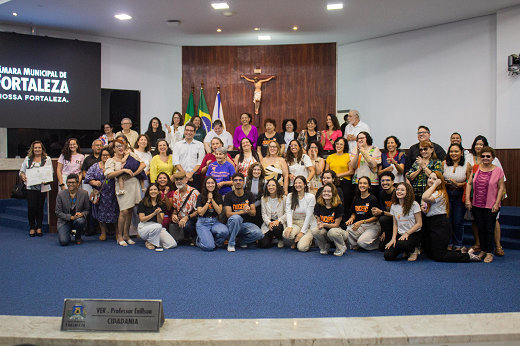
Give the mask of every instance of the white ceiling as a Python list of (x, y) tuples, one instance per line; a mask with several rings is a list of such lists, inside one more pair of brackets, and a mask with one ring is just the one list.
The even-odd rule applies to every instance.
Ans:
[[(495, 13), (501, 9), (520, 4), (520, 0), (292, 0), (226, 0), (232, 10), (238, 13), (232, 17), (226, 17), (210, 6), (219, 0), (13, 0), (0, 5), (0, 24), (40, 28), (85, 34), (175, 45), (243, 45), (335, 42), (343, 44)], [(326, 4), (341, 2), (345, 5), (342, 10), (327, 11)], [(134, 18), (125, 22), (115, 19), (114, 14), (127, 13)], [(181, 26), (168, 27), (166, 22), (173, 19), (181, 20)], [(260, 41), (256, 38), (259, 34), (272, 36), (271, 41)], [(299, 27), (297, 31), (292, 30), (293, 26)], [(221, 33), (216, 32), (217, 28), (223, 29)], [(258, 26), (261, 31), (253, 31)], [(13, 11), (19, 15), (13, 16)]]

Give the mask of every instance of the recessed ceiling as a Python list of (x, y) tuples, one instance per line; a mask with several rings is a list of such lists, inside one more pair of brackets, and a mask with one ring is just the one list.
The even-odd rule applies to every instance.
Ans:
[[(109, 37), (176, 45), (243, 45), (335, 42), (342, 44), (496, 13), (500, 9), (520, 5), (520, 0), (346, 0), (340, 1), (304, 0), (226, 0), (230, 11), (236, 12), (235, 16), (227, 17), (218, 10), (213, 9), (211, 5), (216, 0), (130, 0), (120, 1), (90, 0), (14, 0), (0, 5), (0, 25), (30, 27)], [(344, 3), (342, 10), (327, 11), (327, 3)], [(261, 28), (261, 34), (271, 36), (271, 41), (259, 41), (255, 27)], [(121, 12), (134, 17), (130, 20), (120, 21), (113, 17)], [(181, 24), (177, 26), (167, 26), (167, 20), (180, 20)], [(222, 29), (222, 33), (216, 33), (218, 28)], [(297, 31), (291, 29), (295, 26), (299, 27)], [(19, 15), (13, 16), (14, 11)]]

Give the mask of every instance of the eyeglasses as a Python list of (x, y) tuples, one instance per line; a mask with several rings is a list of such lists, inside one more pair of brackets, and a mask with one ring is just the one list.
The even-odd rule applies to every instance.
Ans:
[(244, 180), (240, 178), (235, 178), (237, 179), (233, 179), (233, 182), (240, 182), (244, 181)]
[(309, 149), (313, 149), (317, 150), (318, 148), (314, 146), (313, 147), (309, 147)]
[(423, 151), (429, 151), (427, 150), (431, 149), (431, 147), (427, 147), (425, 148), (421, 148), (418, 150)]
[(492, 158), (492, 155), (481, 155), (481, 158)]
[(122, 123), (122, 125), (131, 125), (131, 123), (125, 122), (126, 123)]
[(67, 181), (66, 184), (69, 185), (74, 185), (78, 183), (75, 181), (69, 181), (71, 182)]
[(421, 131), (417, 132), (418, 135), (422, 135), (427, 134), (429, 133), (426, 131)]

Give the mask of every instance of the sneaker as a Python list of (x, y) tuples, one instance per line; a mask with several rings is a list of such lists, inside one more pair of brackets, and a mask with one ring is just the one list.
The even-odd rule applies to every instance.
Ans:
[(249, 246), (246, 244), (240, 244), (240, 247), (242, 248), (246, 248)]
[(320, 254), (325, 255), (327, 255), (329, 251), (330, 247), (330, 244), (327, 243), (323, 249), (320, 249)]
[(156, 247), (155, 250), (157, 252), (162, 252), (163, 250), (163, 248), (161, 247)]
[(284, 247), (284, 243), (283, 240), (278, 240), (278, 246), (277, 244), (278, 248), (283, 248)]
[[(347, 248), (346, 245), (343, 245), (337, 249), (336, 250), (333, 254), (335, 256), (343, 256), (343, 255), (345, 252)], [(320, 252), (321, 254), (321, 251)]]
[(228, 245), (227, 250), (229, 252), (235, 252), (235, 246), (233, 245)]

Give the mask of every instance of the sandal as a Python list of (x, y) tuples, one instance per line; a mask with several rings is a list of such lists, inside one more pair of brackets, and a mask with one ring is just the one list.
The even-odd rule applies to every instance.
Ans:
[(32, 229), (31, 228), (29, 236), (31, 237), (35, 237), (36, 234), (34, 233), (35, 231), (36, 230)]
[(480, 260), (484, 260), (485, 256), (486, 258), (487, 253), (483, 251), (481, 251), (478, 256), (480, 259)]
[(489, 253), (487, 253), (487, 254), (483, 261), (485, 262), (483, 263), (491, 263), (493, 260), (493, 254)]
[(416, 261), (419, 254), (420, 253), (418, 248), (416, 246), (414, 253), (410, 254), (410, 256), (407, 260), (411, 262)]
[(473, 249), (474, 252), (480, 252), (481, 250), (480, 245), (474, 245), (470, 248)]
[(503, 246), (499, 246), (497, 247), (496, 247), (495, 251), (495, 255), (501, 257), (505, 255), (505, 253), (502, 247)]
[(43, 235), (43, 234), (41, 230), (42, 229), (37, 229), (35, 234), (37, 235), (35, 236), (42, 237)]
[(136, 244), (135, 243), (134, 241), (129, 238), (130, 239), (127, 239), (125, 240), (127, 244), (132, 245)]
[(147, 240), (145, 243), (145, 247), (148, 249), (153, 250), (155, 250), (155, 246), (149, 242)]
[(99, 240), (101, 241), (105, 241), (106, 239), (106, 234), (102, 234), (99, 236)]
[(118, 245), (122, 246), (126, 246), (125, 247), (129, 245), (123, 240), (121, 241), (116, 242), (118, 243)]

